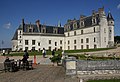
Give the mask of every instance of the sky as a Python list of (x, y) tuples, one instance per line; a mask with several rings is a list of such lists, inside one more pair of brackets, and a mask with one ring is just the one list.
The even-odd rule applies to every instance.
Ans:
[[(41, 24), (52, 25), (57, 25), (60, 20), (63, 27), (64, 25), (68, 19), (75, 19), (73, 18), (79, 19), (80, 17), (80, 15), (84, 15), (89, 16), (92, 14), (92, 10), (98, 11), (98, 8), (102, 8), (104, 5), (104, 7), (106, 14), (107, 15), (109, 11), (111, 12), (113, 17), (115, 21), (115, 36), (119, 35), (120, 37), (120, 0), (0, 0), (0, 46), (5, 48), (9, 47), (10, 49), (12, 42), (11, 44), (11, 40), (16, 30), (21, 23), (21, 21), (24, 17), (25, 23), (31, 23), (35, 24), (35, 21), (39, 19)], [(4, 42), (3, 44), (1, 43)]]

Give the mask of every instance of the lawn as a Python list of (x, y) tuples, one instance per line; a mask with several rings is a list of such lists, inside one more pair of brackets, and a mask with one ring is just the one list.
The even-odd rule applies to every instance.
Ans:
[(111, 79), (107, 80), (92, 80), (86, 82), (120, 82), (120, 79)]
[(101, 51), (106, 50), (113, 49), (115, 48), (97, 48), (95, 49), (87, 49), (75, 50), (65, 50), (65, 53), (73, 53), (86, 52), (90, 52), (97, 51)]
[[(12, 56), (23, 56), (24, 52), (12, 52), (9, 54), (10, 55), (6, 54), (6, 55), (10, 56), (9, 55)], [(42, 55), (42, 51), (38, 52), (39, 51), (31, 51), (33, 52), (28, 52), (30, 56), (37, 55)], [(52, 51), (46, 51), (47, 53), (45, 54), (50, 55), (52, 54)], [(55, 54), (61, 54), (63, 52), (61, 51), (56, 51)]]
[[(67, 54), (72, 53), (86, 52), (99, 51), (112, 49), (114, 48), (98, 48), (96, 49), (90, 49), (76, 50), (65, 50), (65, 53), (69, 53)], [(42, 55), (42, 51), (38, 52), (39, 51), (31, 51), (33, 52), (28, 52), (30, 56), (37, 55)], [(13, 52), (15, 53), (11, 53), (8, 55), (17, 56), (21, 56), (25, 53), (23, 52)], [(55, 51), (55, 54), (61, 54), (62, 52), (62, 50), (58, 50), (60, 51)], [(47, 55), (51, 55), (52, 53), (52, 52), (47, 50)]]

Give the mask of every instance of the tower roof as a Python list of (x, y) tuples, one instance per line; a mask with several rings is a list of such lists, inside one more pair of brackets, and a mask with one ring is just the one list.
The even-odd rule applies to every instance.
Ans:
[(109, 12), (107, 18), (107, 20), (113, 20), (114, 22), (114, 20), (110, 11)]

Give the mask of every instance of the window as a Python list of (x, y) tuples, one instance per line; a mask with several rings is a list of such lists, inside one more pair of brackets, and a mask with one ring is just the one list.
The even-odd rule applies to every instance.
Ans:
[(86, 45), (86, 49), (89, 49), (89, 45)]
[(106, 33), (106, 28), (104, 28), (104, 33)]
[(57, 31), (55, 29), (54, 33), (57, 34)]
[(81, 49), (83, 49), (83, 45), (81, 45)]
[(49, 40), (49, 44), (51, 44), (51, 40)]
[(32, 32), (32, 29), (29, 29), (29, 32)]
[(55, 42), (55, 46), (57, 46), (57, 42)]
[(32, 51), (35, 51), (35, 47), (32, 47)]
[(21, 39), (20, 42), (21, 44)]
[(60, 46), (60, 50), (62, 50), (62, 46)]
[(110, 30), (110, 34), (112, 31), (113, 30)]
[(94, 48), (97, 48), (97, 45), (94, 45)]
[(32, 45), (35, 45), (35, 40), (32, 40)]
[(40, 42), (38, 42), (38, 46), (40, 46)]
[(83, 39), (81, 39), (81, 43), (83, 43)]
[(74, 50), (76, 50), (76, 46), (74, 46)]
[(21, 30), (20, 33), (21, 35)]
[(106, 37), (104, 37), (104, 41), (106, 42)]
[(70, 44), (70, 41), (68, 39), (68, 44)]
[(86, 43), (89, 43), (89, 38), (86, 38)]
[(28, 40), (25, 40), (25, 45), (28, 45)]
[(44, 32), (42, 33), (45, 33), (45, 29), (41, 30)]
[(53, 33), (57, 34), (57, 29), (55, 28), (53, 28)]
[(25, 47), (25, 50), (28, 50), (28, 47)]
[(94, 42), (96, 42), (96, 38), (94, 36)]
[(81, 30), (81, 34), (83, 34), (83, 30)]
[(76, 31), (74, 31), (74, 35), (76, 35)]
[(68, 46), (68, 50), (70, 50), (70, 46)]
[(74, 40), (74, 44), (76, 44), (76, 40)]
[(95, 21), (97, 20), (93, 19), (93, 24), (97, 22)]
[(21, 36), (20, 37), (21, 39)]
[(77, 26), (76, 23), (75, 25), (74, 23), (74, 30)]
[(62, 40), (60, 40), (60, 44), (62, 44)]
[(84, 22), (81, 22), (81, 26), (84, 26)]
[(49, 50), (51, 50), (51, 46), (49, 46)]
[(95, 31), (95, 26), (94, 28), (94, 33)]
[(68, 38), (70, 36), (69, 32), (68, 34)]

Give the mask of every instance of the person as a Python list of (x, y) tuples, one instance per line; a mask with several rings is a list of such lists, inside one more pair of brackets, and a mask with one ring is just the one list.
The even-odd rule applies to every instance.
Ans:
[(43, 53), (43, 58), (45, 58), (46, 52), (45, 48), (43, 48), (42, 55)]
[(53, 48), (52, 54), (53, 58), (55, 56), (55, 52)]
[(9, 57), (6, 57), (5, 62), (10, 62)]
[(29, 65), (28, 61), (29, 55), (26, 49), (24, 52), (24, 53), (22, 61), (23, 61), (23, 70), (24, 68), (28, 69), (28, 65)]
[(28, 59), (29, 57), (29, 55), (26, 49), (24, 52), (24, 56)]
[(5, 50), (3, 50), (3, 56), (5, 56)]

